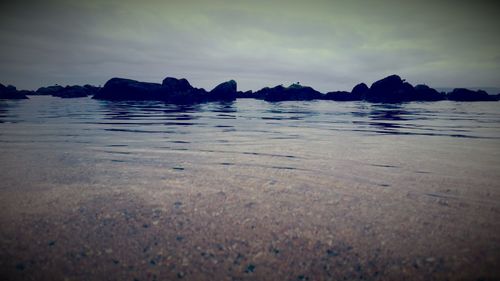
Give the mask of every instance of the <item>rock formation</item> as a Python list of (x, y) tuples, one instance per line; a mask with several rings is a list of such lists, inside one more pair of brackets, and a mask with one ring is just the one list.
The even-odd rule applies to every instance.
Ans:
[(285, 87), (281, 85), (271, 88), (266, 87), (254, 93), (255, 98), (264, 100), (269, 101), (288, 101), (309, 100), (320, 99), (324, 98), (324, 95), (310, 87), (304, 86), (297, 84), (293, 84), (288, 87)]
[(18, 91), (15, 87), (11, 85), (5, 86), (2, 84), (0, 84), (0, 99), (28, 99), (28, 98), (25, 94), (25, 93)]
[(78, 98), (83, 97), (92, 96), (96, 94), (100, 88), (90, 85), (78, 86), (80, 85), (69, 86), (63, 87), (59, 85), (54, 85), (52, 86), (42, 87), (38, 89), (35, 93), (37, 95), (49, 95), (57, 97), (66, 98)]
[(421, 84), (414, 86), (414, 88), (417, 102), (418, 101), (434, 101), (445, 100), (447, 96), (443, 93), (441, 93), (434, 89), (429, 87), (429, 86)]
[(133, 80), (121, 78), (111, 78), (98, 93), (94, 97), (95, 99), (110, 100), (154, 100), (163, 101), (176, 104), (185, 104), (216, 101), (231, 101), (236, 99), (237, 89), (237, 83), (233, 80), (223, 83), (215, 87), (212, 91), (208, 92), (201, 88), (195, 88), (185, 79), (179, 79), (168, 77), (163, 80), (162, 84), (155, 83), (141, 82)]
[(415, 100), (415, 91), (411, 84), (410, 84), (396, 75), (392, 75), (377, 81), (372, 84), (364, 99), (371, 102), (378, 102), (391, 103), (398, 102), (411, 101)]
[(237, 83), (233, 80), (229, 80), (231, 81), (224, 82), (215, 87), (212, 91), (209, 92), (210, 99), (219, 100), (231, 101), (236, 99), (237, 95)]
[(39, 95), (50, 95), (65, 98), (70, 98), (92, 96), (96, 99), (109, 100), (155, 100), (178, 104), (186, 104), (219, 101), (232, 101), (238, 98), (249, 98), (260, 99), (273, 102), (280, 101), (322, 100), (345, 101), (362, 101), (382, 103), (397, 103), (417, 101), (438, 101), (442, 100), (463, 101), (495, 101), (500, 99), (500, 95), (489, 95), (484, 91), (458, 88), (447, 94), (440, 92), (424, 84), (413, 86), (397, 75), (391, 75), (373, 83), (370, 87), (363, 83), (357, 84), (350, 92), (344, 91), (333, 91), (323, 94), (309, 86), (303, 86), (298, 83), (285, 87), (281, 85), (270, 88), (266, 87), (254, 92), (250, 91), (243, 92), (237, 90), (237, 83), (233, 80), (221, 83), (208, 92), (202, 88), (195, 88), (184, 78), (180, 79), (169, 77), (165, 78), (161, 84), (145, 82), (121, 78), (111, 78), (102, 88), (89, 85), (80, 86), (76, 85), (64, 87), (57, 85), (39, 88), (36, 92), (30, 91), (18, 91), (15, 87), (0, 85), (0, 98), (24, 98), (28, 95), (34, 94)]
[(455, 88), (453, 91), (447, 94), (447, 98), (450, 100), (455, 101), (493, 101), (497, 100), (495, 96), (492, 96), (488, 94), (484, 91), (480, 90), (475, 91), (467, 89), (461, 88)]
[(361, 84), (357, 84), (352, 90), (351, 93), (353, 97), (353, 100), (359, 100), (364, 99), (364, 98), (369, 90), (368, 86), (364, 83), (359, 83)]
[(324, 99), (328, 100), (339, 101), (353, 101), (360, 100), (359, 96), (356, 96), (351, 93), (352, 92), (342, 91), (332, 91), (334, 92), (329, 92), (325, 95)]

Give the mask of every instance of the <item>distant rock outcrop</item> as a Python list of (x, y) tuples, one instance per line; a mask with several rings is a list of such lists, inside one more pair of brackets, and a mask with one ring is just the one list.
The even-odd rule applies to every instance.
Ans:
[(447, 98), (450, 100), (455, 101), (492, 101), (499, 100), (494, 96), (490, 95), (484, 91), (480, 90), (475, 91), (467, 89), (461, 88), (456, 88), (451, 92), (447, 94)]
[(220, 100), (231, 101), (236, 99), (237, 95), (237, 85), (236, 81), (232, 80), (226, 82), (224, 82), (220, 84), (213, 89), (209, 93), (210, 98), (216, 100)]
[(255, 95), (253, 91), (251, 90), (249, 90), (244, 92), (242, 91), (237, 91), (236, 96), (238, 98), (255, 98)]
[(90, 96), (96, 94), (100, 88), (90, 85), (78, 86), (80, 85), (69, 86), (63, 87), (59, 85), (54, 85), (52, 86), (42, 87), (38, 89), (35, 93), (37, 95), (50, 95), (55, 97), (68, 98), (77, 98)]
[(36, 90), (36, 94), (39, 95), (53, 95), (58, 93), (64, 89), (65, 88), (59, 85), (54, 85), (52, 86), (40, 87), (40, 88)]
[(207, 92), (203, 89), (199, 89), (191, 86), (187, 79), (183, 78), (179, 79), (171, 77), (166, 77), (162, 82), (159, 92), (160, 96), (147, 98), (153, 100), (159, 100), (175, 104), (189, 104), (202, 102)]
[(342, 91), (338, 91), (328, 92), (325, 97), (325, 99), (329, 100), (338, 101), (356, 101), (365, 99), (369, 90), (368, 86), (364, 83), (360, 83), (355, 86), (351, 91), (352, 92)]
[(351, 93), (353, 100), (359, 100), (364, 99), (369, 90), (369, 88), (365, 83), (362, 83), (358, 84), (352, 89)]
[(104, 86), (93, 96), (94, 99), (113, 100), (142, 100), (161, 99), (161, 89), (162, 85), (157, 83), (140, 82), (135, 80), (120, 78), (112, 78), (106, 82)]
[(271, 88), (266, 87), (254, 93), (255, 98), (264, 100), (269, 101), (288, 101), (309, 100), (320, 99), (324, 98), (324, 95), (310, 87), (304, 86), (297, 84), (293, 84), (288, 87), (285, 87), (281, 85)]
[(75, 98), (91, 96), (95, 95), (98, 92), (99, 88), (94, 86), (88, 85), (80, 86), (77, 85), (73, 86), (67, 86), (65, 87), (60, 91), (51, 95), (63, 98)]
[(162, 84), (143, 82), (121, 78), (111, 78), (98, 93), (94, 95), (94, 99), (111, 100), (154, 100), (163, 101), (176, 104), (185, 104), (205, 102), (216, 101), (231, 101), (236, 99), (237, 85), (234, 80), (222, 83), (209, 92), (201, 88), (195, 88), (185, 79), (180, 79), (168, 77), (163, 80)]
[(175, 92), (186, 92), (190, 91), (194, 89), (190, 84), (186, 78), (179, 79), (171, 77), (166, 77), (162, 82), (162, 84), (163, 90), (170, 93)]
[(36, 95), (36, 92), (31, 90), (18, 90), (18, 93), (22, 95), (28, 96), (29, 95)]
[(324, 97), (324, 99), (328, 100), (339, 101), (355, 101), (360, 99), (359, 96), (356, 96), (351, 93), (352, 92), (342, 91), (334, 91), (332, 92), (328, 92)]
[(15, 87), (11, 85), (5, 86), (2, 84), (0, 84), (0, 99), (28, 99), (28, 98), (23, 92), (17, 91), (16, 87)]
[(364, 99), (371, 102), (390, 102), (388, 103), (397, 102), (410, 101), (415, 100), (415, 91), (412, 85), (402, 79), (397, 75), (392, 75), (375, 82), (371, 86)]
[(440, 93), (436, 90), (426, 85), (418, 85), (414, 87), (403, 79), (397, 75), (392, 75), (373, 83), (364, 96), (361, 94), (362, 99), (371, 102), (397, 103), (401, 102), (422, 101), (434, 101), (445, 100), (446, 96), (442, 93)]
[(434, 89), (429, 87), (429, 86), (421, 84), (414, 86), (414, 88), (416, 96), (416, 101), (434, 101), (445, 100), (447, 96), (443, 93), (441, 93)]
[(145, 82), (121, 78), (111, 78), (102, 88), (89, 85), (79, 86), (64, 86), (56, 85), (39, 88), (36, 92), (23, 90), (19, 91), (13, 86), (5, 86), (0, 84), (0, 98), (27, 98), (27, 95), (48, 95), (65, 98), (71, 98), (91, 96), (95, 99), (110, 100), (155, 100), (178, 104), (187, 104), (217, 101), (232, 101), (238, 98), (251, 98), (264, 100), (272, 102), (283, 101), (325, 100), (342, 101), (362, 101), (382, 103), (397, 103), (419, 101), (438, 101), (442, 100), (463, 101), (495, 101), (500, 100), (500, 95), (491, 95), (481, 90), (476, 91), (462, 88), (458, 88), (449, 93), (440, 92), (426, 85), (421, 84), (413, 86), (397, 75), (391, 75), (375, 82), (369, 87), (364, 83), (357, 84), (350, 92), (344, 91), (333, 91), (323, 94), (311, 87), (300, 85), (298, 82), (287, 87), (281, 85), (273, 87), (266, 87), (254, 92), (250, 91), (243, 92), (237, 90), (237, 83), (233, 80), (221, 83), (209, 92), (202, 88), (194, 88), (186, 78), (179, 79), (171, 77), (166, 77), (161, 84)]

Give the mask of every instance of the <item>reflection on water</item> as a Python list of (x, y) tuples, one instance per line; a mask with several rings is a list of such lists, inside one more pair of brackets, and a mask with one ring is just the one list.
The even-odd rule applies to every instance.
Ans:
[(138, 102), (101, 102), (104, 114), (104, 119), (117, 120), (146, 120), (149, 118), (156, 120), (163, 117), (166, 120), (190, 120), (194, 119), (193, 115), (189, 114), (200, 110), (199, 106), (193, 105), (168, 105), (162, 102), (148, 101), (142, 101)]
[(408, 120), (407, 116), (411, 117), (412, 113), (404, 109), (404, 107), (400, 105), (374, 105), (372, 109), (369, 114), (371, 119), (375, 120), (390, 121), (388, 122), (395, 121), (401, 121)]
[[(326, 101), (269, 103), (262, 101), (245, 99), (234, 102), (219, 102), (195, 105), (174, 105), (151, 101), (131, 102), (118, 102), (96, 101), (91, 99), (67, 100), (48, 97), (34, 97), (30, 100), (16, 101), (3, 101), (0, 105), (0, 120), (3, 124), (0, 142), (11, 145), (12, 150), (22, 146), (32, 149), (47, 148), (57, 145), (61, 151), (82, 152), (88, 162), (110, 161), (135, 164), (154, 163), (159, 165), (176, 166), (179, 161), (196, 168), (223, 163), (239, 166), (291, 167), (297, 169), (307, 168), (305, 162), (289, 162), (293, 159), (307, 159), (315, 166), (322, 162), (343, 165), (348, 161), (367, 161), (366, 157), (378, 157), (375, 163), (366, 163), (370, 168), (396, 166), (403, 160), (388, 158), (389, 154), (379, 155), (387, 143), (393, 142), (391, 156), (402, 157), (403, 151), (408, 144), (418, 145), (422, 142), (433, 148), (438, 142), (443, 154), (457, 150), (455, 139), (471, 139), (470, 146), (478, 147), (486, 144), (480, 140), (492, 140), (489, 144), (497, 149), (500, 136), (500, 120), (499, 103), (464, 103), (446, 102), (396, 104), (372, 104), (360, 102), (347, 102), (341, 103)], [(355, 180), (375, 181), (368, 176), (357, 176), (347, 173), (340, 176)], [(429, 154), (426, 147), (413, 148), (432, 160), (437, 155)], [(315, 173), (333, 173), (328, 169), (319, 166)], [(251, 163), (245, 163), (241, 156), (255, 156)], [(395, 141), (405, 145), (397, 148)], [(286, 157), (284, 162), (279, 160), (281, 156)], [(420, 173), (423, 168), (415, 167)]]
[(160, 102), (106, 102), (86, 98), (75, 100), (33, 96), (30, 100), (0, 102), (0, 205), (4, 210), (0, 217), (0, 267), (16, 278), (46, 271), (46, 279), (54, 275), (88, 279), (105, 279), (112, 275), (121, 280), (154, 280), (153, 276), (164, 276), (168, 279), (246, 280), (254, 277), (260, 280), (313, 280), (313, 275), (325, 280), (401, 280), (405, 277), (422, 276), (419, 280), (478, 279), (495, 268), (500, 246), (499, 228), (500, 170), (500, 103), (490, 102), (460, 103), (455, 102), (411, 103), (396, 105), (322, 101), (268, 103), (249, 99), (226, 103), (210, 103), (187, 106), (170, 105)]
[(20, 105), (20, 103), (18, 103), (18, 100), (10, 100), (8, 101), (4, 100), (0, 100), (0, 123), (9, 122), (13, 123), (17, 122), (18, 118), (16, 114), (14, 109)]
[(498, 103), (458, 103), (448, 102), (393, 104), (371, 104), (359, 102), (351, 102), (337, 103), (328, 101), (267, 103), (255, 100), (246, 100), (195, 105), (172, 105), (154, 101), (122, 102), (97, 101), (86, 99), (77, 101), (51, 100), (40, 97), (36, 97), (28, 101), (1, 101), (0, 106), (0, 122), (40, 122), (55, 118), (68, 119), (73, 123), (84, 122), (97, 125), (122, 125), (117, 128), (106, 128), (113, 130), (125, 126), (134, 131), (144, 131), (145, 126), (157, 127), (161, 125), (172, 128), (176, 126), (192, 126), (209, 127), (222, 128), (226, 127), (237, 128), (241, 125), (249, 125), (254, 128), (261, 127), (263, 130), (289, 126), (306, 128), (316, 123), (320, 127), (328, 123), (328, 129), (360, 133), (371, 133), (460, 137), (483, 138), (498, 138), (498, 124), (499, 120)]
[[(366, 125), (370, 126), (367, 130), (374, 133), (404, 135), (442, 136), (472, 138), (498, 138), (498, 134), (489, 134), (497, 129), (498, 120), (498, 116), (496, 108), (497, 104), (485, 104), (483, 109), (474, 105), (470, 104), (468, 110), (457, 110), (468, 107), (467, 103), (453, 103), (444, 102), (438, 103), (388, 104), (384, 104), (360, 105), (359, 110), (351, 112), (352, 116), (354, 117), (353, 122), (360, 126), (352, 130), (364, 131)], [(487, 112), (481, 112), (484, 108)]]
[(297, 103), (283, 102), (281, 103), (270, 103), (269, 108), (264, 110), (265, 116), (261, 116), (263, 120), (303, 120), (312, 117), (318, 113), (310, 109), (311, 102), (303, 102)]

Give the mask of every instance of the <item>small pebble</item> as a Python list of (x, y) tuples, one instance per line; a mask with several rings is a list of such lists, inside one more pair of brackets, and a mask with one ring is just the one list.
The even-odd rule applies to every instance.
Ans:
[(237, 265), (239, 265), (243, 258), (243, 255), (240, 253), (238, 253), (236, 259), (234, 260), (234, 264)]
[(328, 251), (327, 249), (327, 254), (328, 256), (333, 257), (338, 256), (339, 254), (337, 251), (329, 249)]
[(246, 270), (245, 269), (245, 273), (251, 273), (255, 271), (255, 266), (253, 264), (249, 264)]

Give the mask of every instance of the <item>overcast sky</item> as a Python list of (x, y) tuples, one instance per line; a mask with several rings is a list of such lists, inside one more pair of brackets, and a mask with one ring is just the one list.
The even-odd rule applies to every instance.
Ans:
[(112, 77), (122, 77), (159, 83), (166, 76), (185, 77), (195, 86), (210, 89), (220, 82), (235, 78), (240, 89), (245, 90), (290, 83), (298, 81), (322, 91), (349, 90), (359, 82), (371, 83), (390, 74), (399, 74), (413, 84), (426, 83), (434, 87), (468, 87), (487, 86), (500, 87), (500, 28), (499, 5), (492, 1), (395, 1), (319, 0), (301, 1), (239, 0), (129, 1), (63, 0), (29, 1), (18, 0), (0, 3), (0, 82), (28, 89), (51, 84), (103, 84)]

